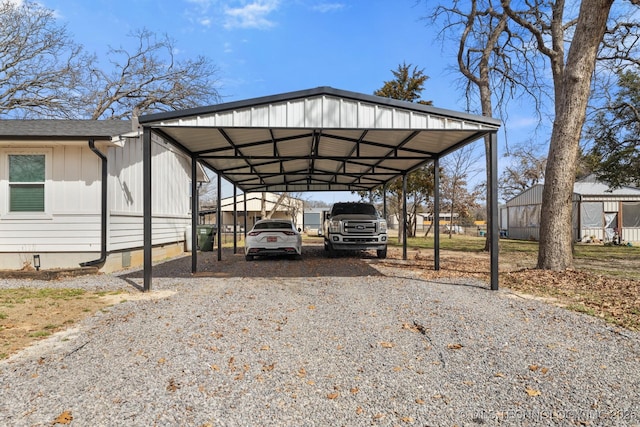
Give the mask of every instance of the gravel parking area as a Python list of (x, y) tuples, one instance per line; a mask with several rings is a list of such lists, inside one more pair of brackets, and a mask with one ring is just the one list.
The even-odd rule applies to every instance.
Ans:
[[(419, 270), (399, 269), (372, 256), (325, 258), (320, 248), (305, 247), (302, 261), (280, 259), (245, 261), (243, 255), (225, 253), (222, 263), (214, 260), (216, 253), (206, 253), (199, 263), (201, 273), (190, 275), (190, 257), (169, 261), (155, 267), (151, 298), (120, 303), (0, 363), (0, 425), (23, 426), (65, 424), (81, 426), (405, 426), (549, 425), (640, 426), (640, 334), (611, 326), (598, 319), (513, 294), (507, 289), (491, 292), (486, 283), (465, 279), (429, 281), (422, 278)], [(30, 281), (30, 285), (135, 290), (143, 283), (141, 270), (123, 274), (79, 277), (57, 282)], [(0, 287), (13, 287), (18, 281), (0, 280)]]

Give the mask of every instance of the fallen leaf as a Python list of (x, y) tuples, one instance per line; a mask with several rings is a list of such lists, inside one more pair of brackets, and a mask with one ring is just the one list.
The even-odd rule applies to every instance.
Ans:
[(263, 373), (264, 372), (271, 371), (273, 370), (275, 366), (275, 362), (269, 365), (264, 364), (262, 368)]
[(385, 417), (385, 414), (380, 413), (376, 414), (373, 418), (376, 419), (381, 419)]
[(73, 419), (73, 417), (71, 413), (71, 411), (63, 411), (53, 422), (53, 424), (70, 424)]
[(415, 401), (416, 403), (421, 405), (425, 404), (425, 401), (423, 399), (419, 398), (418, 397)]
[(167, 387), (165, 388), (169, 391), (174, 392), (180, 388), (180, 386), (178, 383), (177, 384), (173, 378), (171, 378)]
[(339, 398), (339, 393), (337, 392), (332, 392), (334, 393), (329, 393), (327, 396), (327, 398), (332, 400), (337, 398), (338, 396)]
[(380, 345), (384, 348), (392, 348), (396, 345), (390, 342), (380, 342)]
[(539, 368), (539, 366), (537, 365), (529, 365), (529, 370), (533, 371), (537, 371)]
[(401, 420), (402, 421), (406, 423), (413, 423), (414, 421), (415, 420), (411, 417), (402, 417)]
[(541, 395), (541, 392), (537, 390), (533, 389), (529, 387), (527, 387), (526, 390), (527, 394), (532, 397), (539, 396)]
[(464, 346), (458, 343), (454, 343), (456, 344), (448, 344), (447, 347), (449, 349), (455, 350), (459, 350), (460, 349)]
[(499, 377), (501, 378), (506, 376), (503, 373), (499, 372), (498, 372), (494, 374), (494, 377)]
[(360, 406), (359, 405), (356, 409), (356, 414), (361, 415), (364, 411), (364, 409)]
[(299, 377), (302, 378), (306, 376), (306, 371), (304, 367), (303, 367), (299, 369), (298, 374)]
[(315, 308), (315, 305), (309, 305), (308, 308), (310, 310), (315, 310), (316, 306)]
[(548, 368), (544, 367), (541, 370), (542, 374), (547, 374), (549, 370)]
[(220, 371), (220, 369), (218, 365), (213, 364), (212, 366), (211, 364), (211, 369), (215, 371)]
[(160, 364), (164, 364), (166, 361), (166, 359), (164, 358), (160, 358), (157, 363)]
[(262, 351), (266, 351), (270, 350), (270, 346), (268, 345), (263, 345), (260, 350)]
[(350, 389), (350, 392), (353, 394), (355, 394), (359, 392), (359, 388), (358, 387), (354, 387)]

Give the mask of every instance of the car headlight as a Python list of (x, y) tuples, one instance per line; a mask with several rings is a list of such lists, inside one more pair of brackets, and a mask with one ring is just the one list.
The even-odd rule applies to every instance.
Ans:
[(387, 222), (384, 220), (380, 220), (380, 224), (379, 226), (380, 230), (378, 230), (382, 233), (386, 233), (387, 231)]
[(332, 233), (339, 233), (340, 231), (340, 222), (341, 221), (333, 220), (329, 222), (329, 231)]

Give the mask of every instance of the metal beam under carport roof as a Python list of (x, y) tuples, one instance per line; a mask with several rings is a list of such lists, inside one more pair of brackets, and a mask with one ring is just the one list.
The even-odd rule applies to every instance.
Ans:
[[(155, 133), (180, 148), (194, 160), (202, 163), (245, 192), (369, 191), (386, 184), (465, 145), (487, 136), (491, 144), (497, 144), (497, 132), (502, 122), (496, 119), (436, 108), (431, 106), (324, 87), (178, 111), (140, 116), (139, 123), (143, 126), (146, 144), (150, 144), (151, 133)], [(491, 213), (489, 235), (496, 244), (495, 263), (497, 288), (497, 210), (496, 169), (490, 172), (489, 195)], [(145, 289), (150, 288), (151, 266), (145, 263)], [(145, 178), (145, 196), (150, 193), (150, 172)], [(151, 250), (151, 243), (145, 239), (145, 250)], [(489, 164), (497, 168), (497, 159)], [(492, 249), (492, 277), (494, 255)], [(491, 156), (496, 156), (495, 146)], [(151, 213), (145, 211), (145, 218)]]

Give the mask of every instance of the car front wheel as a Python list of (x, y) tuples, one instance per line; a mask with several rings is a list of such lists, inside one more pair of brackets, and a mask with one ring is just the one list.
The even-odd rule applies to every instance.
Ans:
[(377, 257), (380, 259), (385, 259), (387, 256), (387, 249), (385, 248), (386, 249), (377, 250)]

